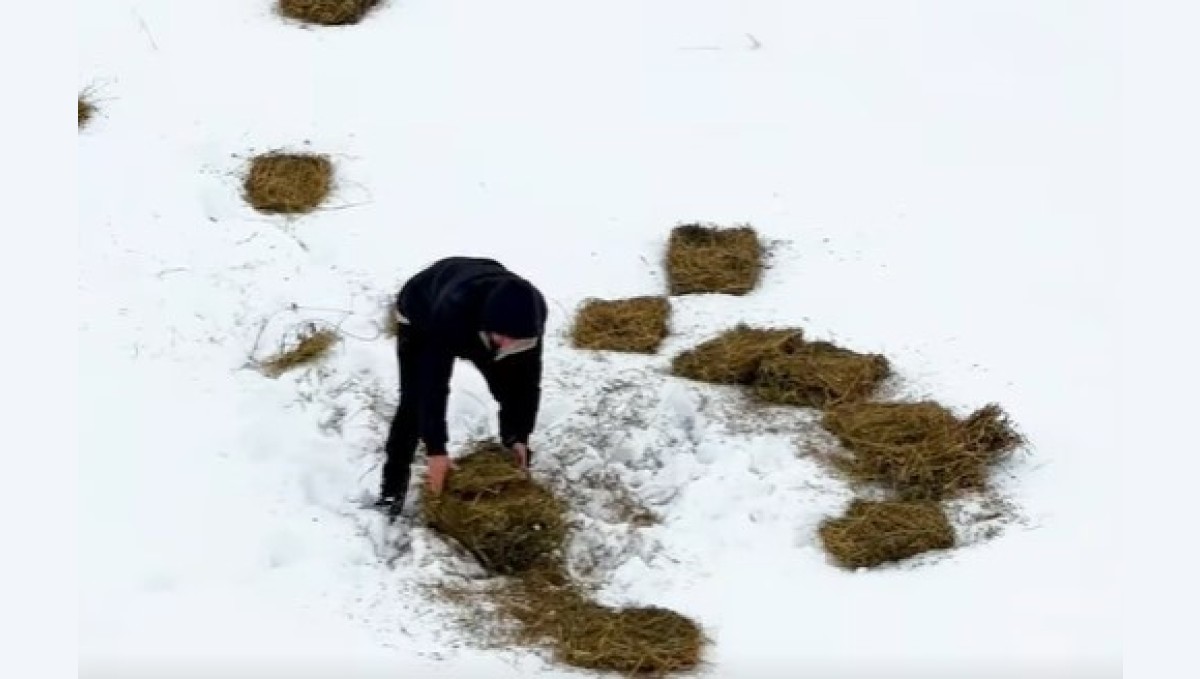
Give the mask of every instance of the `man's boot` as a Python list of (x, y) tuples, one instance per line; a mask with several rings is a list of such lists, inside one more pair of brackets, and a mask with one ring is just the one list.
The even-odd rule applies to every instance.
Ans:
[(406, 468), (401, 471), (395, 471), (386, 467), (382, 482), (379, 499), (375, 502), (375, 506), (386, 511), (390, 517), (397, 517), (401, 512), (405, 502), (409, 478), (411, 474), (410, 469)]

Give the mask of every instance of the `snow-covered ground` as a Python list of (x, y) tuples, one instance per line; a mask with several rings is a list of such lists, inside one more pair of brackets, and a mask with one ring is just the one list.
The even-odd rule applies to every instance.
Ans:
[[(385, 544), (379, 518), (359, 505), (376, 488), (385, 420), (396, 397), (392, 345), (378, 334), (381, 303), (409, 273), (446, 254), (492, 255), (539, 284), (553, 306), (536, 471), (581, 499), (574, 563), (603, 582), (606, 601), (666, 605), (696, 618), (713, 639), (704, 676), (1106, 676), (1120, 673), (1118, 441), (1093, 424), (1117, 420), (1103, 369), (1115, 345), (1108, 312), (1117, 185), (1105, 162), (1113, 152), (1112, 18), (1091, 2), (700, 0), (390, 0), (356, 27), (304, 30), (273, 16), (268, 0), (79, 2), (79, 86), (95, 90), (100, 115), (79, 135), (80, 359), (80, 664), (92, 676), (578, 676), (528, 653), (475, 650), (463, 644), (423, 586), (464, 570), (465, 562), (422, 529), (402, 554)], [(666, 376), (670, 355), (738, 322), (802, 326), (808, 335), (887, 355), (900, 372), (894, 395), (933, 397), (962, 412), (999, 401), (1033, 442), (1032, 453), (1003, 468), (999, 488), (1015, 505), (992, 540), (965, 530), (966, 547), (899, 567), (850, 574), (827, 563), (814, 529), (853, 495), (806, 452), (822, 435), (807, 411), (750, 412), (732, 391)], [(657, 357), (574, 352), (561, 336), (580, 300), (662, 292), (661, 252), (670, 227), (687, 220), (753, 224), (772, 245), (772, 266), (752, 295), (673, 298), (672, 336)], [(293, 221), (258, 215), (239, 198), (239, 173), (249, 155), (277, 147), (332, 153), (340, 181), (333, 208)], [(268, 351), (299, 322), (338, 322), (346, 338), (322, 367), (269, 380), (249, 367), (251, 350)], [(465, 364), (456, 371), (449, 426), (456, 442), (494, 431), (493, 408), (481, 379)], [(663, 519), (640, 529), (607, 512), (605, 480), (616, 480)]]

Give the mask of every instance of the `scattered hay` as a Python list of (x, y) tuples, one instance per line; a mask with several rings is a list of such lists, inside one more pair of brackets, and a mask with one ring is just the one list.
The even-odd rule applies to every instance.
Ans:
[(291, 214), (311, 212), (326, 199), (332, 188), (333, 164), (327, 156), (321, 155), (274, 152), (253, 157), (244, 184), (245, 199), (256, 209), (262, 212)]
[(82, 128), (90, 121), (96, 110), (94, 103), (86, 96), (82, 92), (78, 96), (78, 128)]
[(789, 351), (771, 354), (763, 359), (754, 377), (753, 392), (762, 401), (776, 404), (825, 408), (848, 402), (860, 401), (870, 396), (891, 373), (890, 364), (884, 356), (875, 354), (860, 354), (823, 341), (801, 343)]
[(675, 356), (672, 362), (672, 373), (683, 378), (712, 383), (748, 385), (753, 383), (764, 359), (773, 354), (785, 353), (800, 346), (803, 341), (803, 332), (798, 329), (763, 329), (740, 324)]
[(662, 675), (694, 668), (699, 664), (705, 640), (702, 630), (694, 621), (676, 612), (656, 606), (617, 608), (603, 606), (592, 601), (565, 577), (554, 571), (530, 574), (498, 593), (500, 612), (519, 624), (513, 635), (517, 644), (548, 646), (560, 662), (580, 668), (635, 674)]
[(840, 565), (848, 568), (871, 567), (885, 563), (903, 560), (928, 551), (952, 548), (955, 544), (955, 534), (940, 503), (926, 500), (877, 502), (857, 499), (852, 502), (843, 516), (824, 521), (819, 529), (819, 535), (825, 548)]
[(339, 340), (338, 332), (329, 328), (318, 328), (314, 323), (308, 323), (299, 333), (294, 346), (289, 348), (281, 347), (277, 354), (259, 363), (260, 370), (269, 377), (276, 378), (288, 371), (300, 366), (313, 363), (322, 358)]
[(744, 295), (757, 285), (762, 267), (763, 249), (753, 228), (747, 226), (727, 229), (692, 224), (678, 226), (673, 230), (669, 239), (666, 257), (666, 264), (670, 294), (716, 293)]
[(671, 307), (666, 297), (658, 296), (644, 296), (625, 299), (609, 300), (592, 299), (585, 302), (577, 314), (571, 335), (574, 348), (584, 349), (644, 353), (654, 353), (668, 333), (667, 321)]
[[(562, 561), (561, 547), (566, 533), (565, 505), (515, 466), (497, 443), (484, 443), (458, 461), (442, 495), (425, 497), (421, 507), (432, 528), (456, 540), (472, 553), (490, 573), (511, 576), (492, 588), (472, 594), (441, 588), (449, 598), (476, 611), (462, 622), (486, 637), (503, 638), (504, 642), (552, 649), (556, 660), (576, 667), (632, 673), (663, 674), (697, 666), (704, 641), (700, 628), (692, 620), (664, 608), (646, 607), (616, 609), (594, 603), (568, 575)], [(481, 625), (482, 616), (497, 616), (499, 624)]]
[(986, 486), (988, 466), (1004, 454), (1016, 448), (1024, 440), (1012, 428), (999, 406), (993, 404), (979, 410), (962, 423), (937, 402), (927, 401), (915, 403), (858, 403), (839, 406), (825, 412), (822, 423), (853, 455), (852, 459), (838, 460), (838, 464), (857, 481), (878, 483), (895, 490), (905, 499), (939, 499), (951, 496), (962, 490), (979, 490)]
[(566, 531), (566, 507), (549, 491), (515, 467), (501, 445), (486, 443), (456, 462), (457, 468), (449, 475), (443, 494), (425, 497), (422, 508), (426, 522), (434, 529), (454, 539), (475, 556), (489, 572), (501, 574), (519, 573), (542, 563), (560, 550)]
[(286, 17), (307, 23), (329, 26), (355, 24), (359, 22), (368, 11), (378, 4), (379, 0), (280, 0), (278, 4), (279, 12)]
[(997, 404), (988, 404), (971, 414), (964, 422), (964, 431), (969, 447), (986, 451), (996, 454), (1003, 454), (1013, 451), (1025, 443), (1024, 437), (1017, 432), (1010, 419)]

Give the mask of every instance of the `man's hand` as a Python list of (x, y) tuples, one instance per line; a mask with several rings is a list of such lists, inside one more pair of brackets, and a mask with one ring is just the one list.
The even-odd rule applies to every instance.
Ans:
[(443, 453), (439, 455), (428, 455), (428, 478), (427, 482), (428, 490), (435, 495), (440, 494), (444, 487), (447, 476), (451, 468), (450, 459), (448, 455)]
[(518, 467), (523, 470), (528, 470), (528, 458), (529, 460), (528, 449), (525, 443), (515, 443), (512, 447), (515, 462)]

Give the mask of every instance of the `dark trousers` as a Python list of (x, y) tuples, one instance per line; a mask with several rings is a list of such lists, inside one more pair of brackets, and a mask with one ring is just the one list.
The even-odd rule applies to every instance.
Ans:
[(401, 324), (398, 331), (396, 349), (399, 367), (399, 382), (400, 398), (399, 405), (393, 418), (385, 446), (386, 458), (382, 473), (381, 494), (403, 499), (406, 493), (411, 475), (411, 467), (419, 441), (419, 432), (416, 351), (419, 338), (415, 336), (411, 328)]

